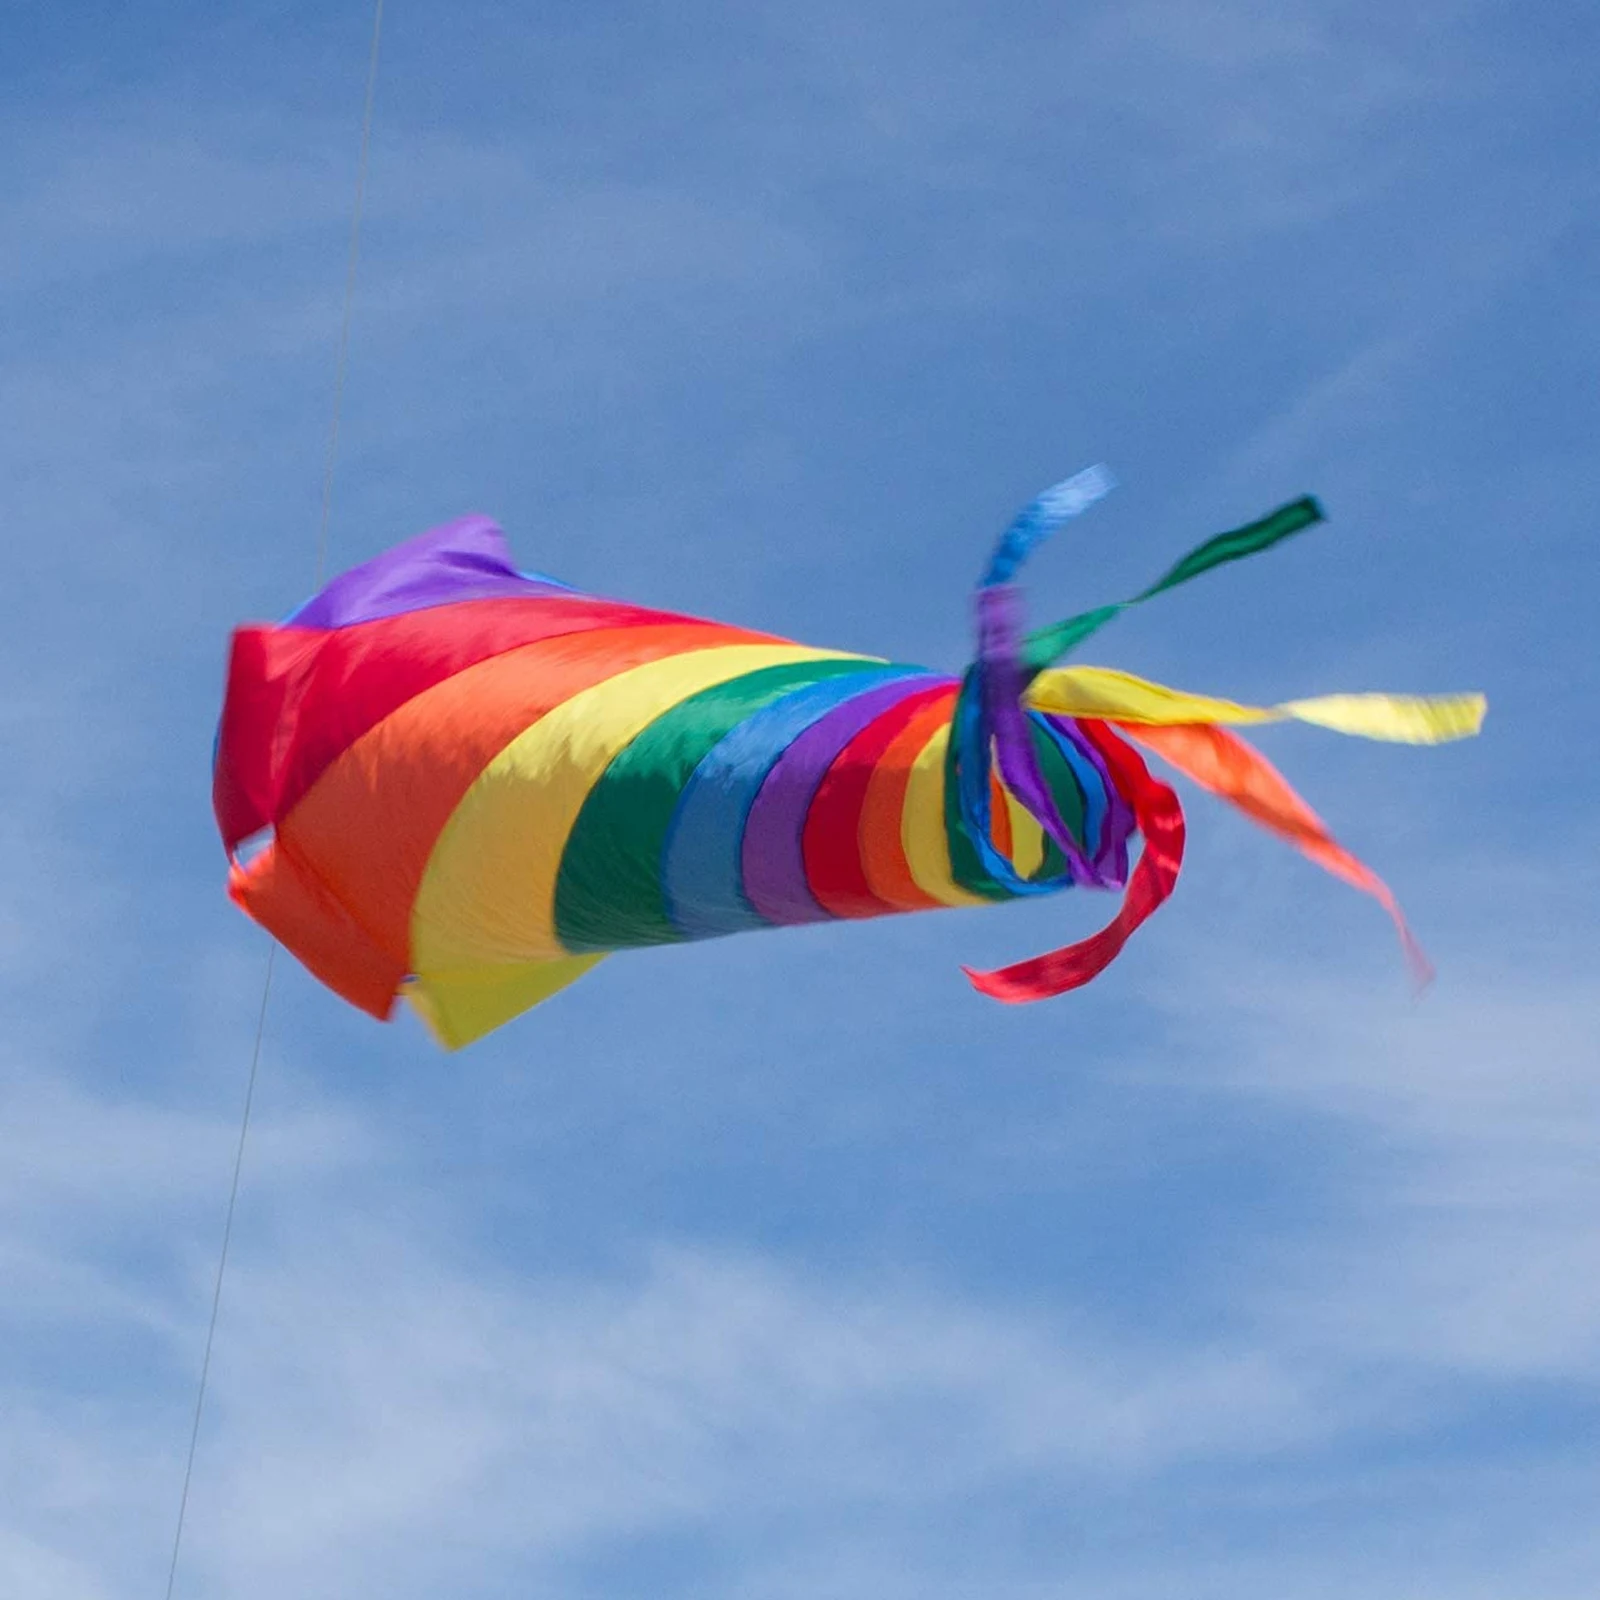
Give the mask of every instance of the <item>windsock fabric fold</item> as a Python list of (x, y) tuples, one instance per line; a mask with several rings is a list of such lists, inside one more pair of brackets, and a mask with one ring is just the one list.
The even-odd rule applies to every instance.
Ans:
[(1126, 893), (1123, 908), (1102, 933), (1062, 951), (970, 978), (982, 992), (1007, 1001), (1040, 999), (1089, 982), (1172, 891), (1181, 866), (1185, 822), (1175, 794), (1151, 775), (1126, 739), (1134, 738), (1395, 911), (1386, 888), (1337, 846), (1280, 777), (1224, 727), (1293, 719), (1367, 737), (1431, 743), (1477, 731), (1481, 697), (1333, 696), (1258, 708), (1169, 689), (1108, 669), (1051, 665), (1119, 611), (1310, 526), (1322, 515), (1309, 499), (1206, 543), (1137, 597), (1028, 636), (1014, 576), (1039, 542), (1110, 489), (1109, 474), (1094, 468), (1042, 495), (1006, 530), (977, 594), (977, 659), (961, 676), (797, 643), (757, 631), (602, 598), (515, 568), (502, 532), (484, 516), (457, 519), (339, 576), (282, 622), (236, 631), (214, 761), (213, 798), (234, 900), (341, 997), (382, 1019), (404, 995), (447, 1048), (463, 1046), (566, 987), (612, 952), (800, 924), (1005, 901), (1078, 887)]

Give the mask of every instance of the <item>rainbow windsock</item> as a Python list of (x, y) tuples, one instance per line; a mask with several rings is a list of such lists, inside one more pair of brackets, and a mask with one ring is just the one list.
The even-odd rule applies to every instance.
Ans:
[(612, 951), (797, 924), (1010, 900), (1076, 886), (1126, 892), (1113, 922), (1087, 941), (993, 972), (967, 974), (980, 991), (1011, 1002), (1060, 994), (1095, 977), (1172, 889), (1181, 866), (1185, 821), (1175, 793), (1146, 769), (1140, 744), (1387, 905), (1416, 963), (1422, 961), (1385, 886), (1338, 846), (1304, 802), (1229, 726), (1292, 718), (1367, 737), (1429, 743), (1477, 732), (1483, 699), (1343, 695), (1258, 708), (1183, 693), (1106, 669), (1052, 665), (1123, 609), (1311, 526), (1322, 514), (1309, 498), (1205, 543), (1138, 596), (1026, 635), (1014, 575), (1036, 543), (1110, 486), (1094, 468), (1040, 496), (1007, 530), (977, 591), (977, 658), (961, 676), (798, 644), (766, 634), (596, 597), (513, 567), (502, 532), (483, 516), (455, 520), (338, 577), (283, 622), (236, 631), (214, 767), (214, 799), (234, 900), (344, 999), (383, 1019), (403, 994), (447, 1048), (469, 1043), (564, 987)]

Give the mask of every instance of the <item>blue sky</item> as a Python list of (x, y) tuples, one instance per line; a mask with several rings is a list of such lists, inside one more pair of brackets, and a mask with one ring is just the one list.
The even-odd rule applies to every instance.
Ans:
[[(1324, 497), (1327, 528), (1119, 622), (1091, 658), (1246, 700), (1360, 688), (1486, 690), (1492, 716), (1479, 742), (1425, 753), (1278, 730), (1260, 741), (1347, 842), (1390, 879), (1442, 974), (1417, 1005), (1381, 914), (1200, 795), (1190, 798), (1190, 865), (1173, 903), (1089, 992), (1032, 1009), (990, 1005), (959, 975), (1081, 935), (1106, 913), (1092, 896), (622, 957), (480, 1048), (443, 1058), (410, 1020), (380, 1029), (280, 966), (178, 1589), (181, 1596), (1055, 1600), (1590, 1600), (1600, 1587), (1600, 1213), (1594, 497), (1600, 316), (1592, 6), (1457, 3), (591, 7), (390, 1), (332, 529), (336, 566), (468, 509), (500, 518), (523, 563), (609, 593), (943, 667), (965, 658), (969, 590), (995, 532), (1045, 482), (1105, 458), (1125, 485), (1029, 569), (1040, 620), (1129, 592), (1196, 539), (1307, 490)], [(132, 1600), (162, 1588), (266, 945), (224, 899), (207, 771), (228, 628), (290, 609), (310, 588), (370, 14), (363, 5), (27, 6), (0, 62), (0, 474), (7, 516), (0, 791), (0, 1593), (36, 1600)]]

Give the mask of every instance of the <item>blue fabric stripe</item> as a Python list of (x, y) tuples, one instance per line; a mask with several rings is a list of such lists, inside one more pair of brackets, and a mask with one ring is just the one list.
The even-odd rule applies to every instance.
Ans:
[(729, 732), (702, 760), (683, 789), (663, 850), (662, 883), (668, 915), (686, 938), (706, 938), (770, 925), (751, 905), (743, 889), (741, 863), (744, 830), (748, 815), (766, 778), (790, 745), (810, 726), (853, 697), (889, 680), (925, 676), (925, 669), (906, 666), (880, 666), (803, 688), (757, 713)]
[(1108, 800), (1104, 778), (1074, 742), (1043, 713), (1029, 712), (1030, 723), (1042, 728), (1071, 768), (1084, 801), (1084, 851), (1093, 859), (1100, 851), (1108, 809)]
[(982, 588), (1010, 582), (1037, 546), (1065, 522), (1080, 514), (1112, 491), (1117, 484), (1109, 469), (1101, 464), (1086, 469), (1043, 492), (1017, 516), (998, 542), (981, 583)]

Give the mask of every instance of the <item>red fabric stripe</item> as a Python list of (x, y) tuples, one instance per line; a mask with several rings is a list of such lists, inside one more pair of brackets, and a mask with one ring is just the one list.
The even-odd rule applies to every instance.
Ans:
[(910, 694), (872, 722), (847, 744), (825, 775), (808, 812), (802, 839), (805, 870), (809, 888), (823, 909), (838, 918), (866, 918), (903, 909), (871, 892), (865, 858), (867, 843), (861, 836), (861, 819), (868, 789), (888, 749), (926, 704), (951, 692), (946, 686), (935, 686)]
[[(332, 631), (285, 627), (241, 628), (235, 636), (214, 781), (214, 807), (227, 848), (283, 817), (333, 760), (398, 706), (462, 669), (497, 654), (553, 636), (640, 624), (692, 624), (699, 621), (616, 602), (564, 596), (478, 600), (416, 610)], [(721, 624), (702, 623), (710, 631), (721, 631)]]
[(1029, 1002), (1057, 995), (1087, 984), (1114, 960), (1135, 930), (1169, 897), (1180, 873), (1185, 840), (1185, 826), (1179, 799), (1169, 787), (1152, 777), (1140, 756), (1101, 723), (1084, 720), (1077, 724), (1103, 755), (1114, 784), (1132, 806), (1145, 843), (1118, 914), (1108, 926), (1085, 941), (990, 972), (963, 969), (977, 990), (1007, 1003)]
[(213, 780), (213, 808), (226, 848), (231, 853), (240, 842), (266, 827), (273, 818), (275, 792), (283, 755), (278, 731), (286, 703), (310, 667), (325, 635), (310, 629), (241, 628), (234, 633)]

